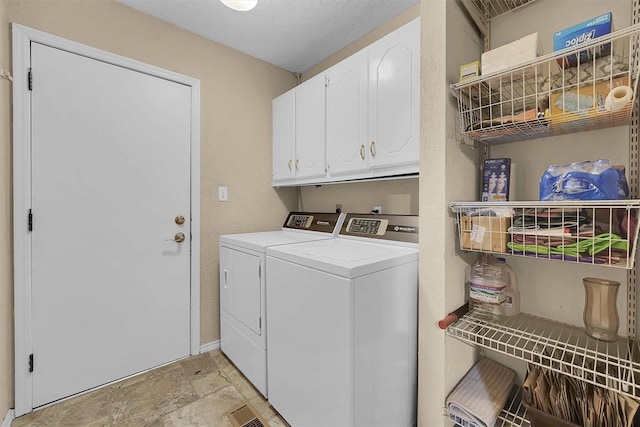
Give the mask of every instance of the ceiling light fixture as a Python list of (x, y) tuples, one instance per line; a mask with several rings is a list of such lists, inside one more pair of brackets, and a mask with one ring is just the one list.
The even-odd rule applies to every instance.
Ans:
[(254, 8), (257, 4), (257, 0), (220, 0), (223, 4), (232, 9), (239, 11), (248, 11)]

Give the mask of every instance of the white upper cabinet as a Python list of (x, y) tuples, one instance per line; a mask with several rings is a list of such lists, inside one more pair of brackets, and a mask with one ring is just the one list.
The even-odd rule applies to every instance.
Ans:
[(369, 51), (369, 98), (370, 102), (369, 113), (369, 164), (374, 168), (412, 165), (415, 167), (404, 172), (416, 172), (419, 161), (419, 85), (420, 63), (420, 29), (419, 20), (414, 20), (370, 46)]
[(419, 116), (420, 20), (416, 19), (274, 100), (273, 131), (273, 185), (300, 185), (416, 174), (419, 170)]
[(274, 185), (281, 182), (292, 181), (295, 177), (295, 95), (294, 91), (290, 91), (276, 98), (272, 101), (273, 121), (273, 181)]
[(333, 177), (351, 173), (369, 170), (368, 157), (367, 119), (368, 109), (368, 51), (359, 52), (334, 66), (327, 71), (327, 146), (329, 175)]
[(293, 185), (303, 180), (324, 178), (326, 174), (325, 120), (325, 79), (324, 75), (315, 77), (280, 96), (274, 99), (272, 103), (273, 111), (273, 185)]
[(325, 143), (326, 115), (325, 94), (326, 84), (324, 75), (318, 75), (295, 88), (295, 130), (295, 138), (296, 154), (295, 165), (296, 179), (304, 179), (318, 177), (324, 177), (326, 173), (326, 147)]

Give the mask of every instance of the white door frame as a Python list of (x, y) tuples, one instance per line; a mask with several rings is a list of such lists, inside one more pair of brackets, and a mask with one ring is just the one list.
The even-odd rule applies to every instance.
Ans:
[[(14, 311), (15, 327), (14, 331), (15, 353), (15, 415), (20, 416), (33, 410), (32, 377), (28, 365), (28, 356), (32, 353), (31, 260), (31, 236), (28, 230), (28, 212), (31, 207), (31, 100), (29, 95), (27, 72), (30, 65), (30, 43), (35, 42), (129, 69), (189, 86), (191, 90), (191, 224), (190, 291), (191, 295), (190, 322), (190, 351), (192, 355), (200, 353), (200, 80), (91, 47), (13, 23), (12, 27), (13, 45), (13, 203), (14, 245)], [(34, 86), (37, 86), (37, 70), (34, 77)]]

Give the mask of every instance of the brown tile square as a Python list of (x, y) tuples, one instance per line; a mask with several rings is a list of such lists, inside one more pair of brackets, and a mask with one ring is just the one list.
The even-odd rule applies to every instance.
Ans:
[(179, 362), (187, 379), (191, 379), (194, 377), (201, 377), (220, 369), (209, 353), (204, 353), (199, 355), (193, 356)]

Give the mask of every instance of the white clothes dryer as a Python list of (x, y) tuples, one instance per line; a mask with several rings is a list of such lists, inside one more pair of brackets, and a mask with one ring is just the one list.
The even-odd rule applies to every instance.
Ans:
[(258, 390), (266, 397), (268, 396), (267, 371), (266, 294), (266, 277), (268, 273), (265, 257), (266, 247), (322, 240), (334, 238), (340, 229), (345, 214), (333, 213), (316, 213), (290, 212), (280, 230), (274, 231), (224, 235), (220, 236), (220, 311), (221, 349), (225, 354)]
[(267, 307), (269, 346), (268, 371), (270, 404), (293, 426), (411, 426), (416, 424), (417, 386), (418, 216), (408, 216), (348, 214), (337, 239), (268, 248)]

